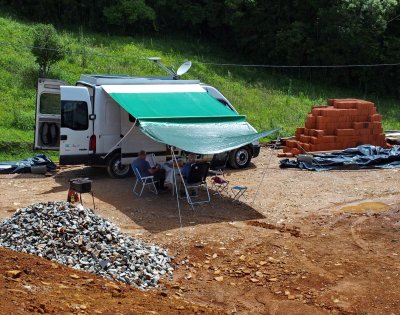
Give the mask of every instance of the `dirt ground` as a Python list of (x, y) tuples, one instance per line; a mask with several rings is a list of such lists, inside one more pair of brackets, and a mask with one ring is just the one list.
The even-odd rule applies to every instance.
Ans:
[[(93, 178), (96, 212), (114, 222), (125, 232), (134, 236), (165, 247), (175, 256), (176, 269), (173, 280), (163, 280), (159, 289), (144, 292), (121, 284), (112, 282), (38, 258), (5, 250), (0, 250), (0, 284), (1, 314), (23, 314), (31, 312), (105, 314), (176, 314), (209, 313), (246, 314), (400, 314), (400, 170), (375, 170), (312, 172), (289, 169), (279, 170), (276, 150), (271, 157), (269, 149), (263, 148), (262, 152), (249, 169), (242, 171), (227, 170), (226, 175), (231, 185), (244, 185), (248, 187), (247, 200), (235, 205), (229, 197), (212, 196), (211, 204), (198, 206), (193, 211), (181, 200), (181, 222), (175, 200), (169, 192), (157, 196), (147, 191), (140, 199), (131, 192), (135, 178), (119, 180), (110, 179), (104, 170), (85, 167), (63, 168), (53, 177), (29, 174), (13, 175), (0, 175), (0, 218), (10, 217), (16, 209), (35, 202), (66, 199), (69, 178), (82, 177)], [(93, 207), (90, 195), (83, 195), (84, 206)], [(23, 271), (15, 278), (11, 277), (10, 270)], [(258, 185), (263, 180), (257, 195)]]

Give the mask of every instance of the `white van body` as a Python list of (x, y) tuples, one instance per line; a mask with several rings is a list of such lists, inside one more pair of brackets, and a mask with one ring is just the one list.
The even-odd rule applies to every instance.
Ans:
[[(197, 80), (176, 80), (172, 77), (139, 77), (100, 75), (82, 75), (76, 86), (68, 86), (64, 81), (45, 79), (38, 80), (34, 149), (41, 149), (60, 150), (60, 165), (77, 165), (82, 164), (96, 166), (105, 166), (112, 177), (126, 177), (130, 171), (130, 165), (137, 156), (140, 149), (156, 155), (158, 163), (172, 159), (170, 149), (167, 145), (155, 141), (143, 134), (137, 126), (127, 135), (135, 122), (134, 118), (109, 96), (101, 86), (105, 85), (166, 84), (201, 84)], [(235, 168), (243, 168), (248, 166), (252, 157), (256, 157), (259, 153), (260, 147), (257, 141), (229, 153), (229, 164)], [(237, 112), (227, 99), (215, 88), (205, 84), (201, 85), (208, 93), (233, 111)], [(213, 156), (204, 156), (200, 157), (211, 160)], [(180, 155), (182, 153), (177, 149), (176, 154)]]

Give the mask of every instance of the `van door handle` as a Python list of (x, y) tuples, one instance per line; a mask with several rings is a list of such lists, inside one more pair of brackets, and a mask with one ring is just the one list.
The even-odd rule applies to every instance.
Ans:
[(60, 138), (60, 140), (67, 140), (67, 135), (61, 135)]

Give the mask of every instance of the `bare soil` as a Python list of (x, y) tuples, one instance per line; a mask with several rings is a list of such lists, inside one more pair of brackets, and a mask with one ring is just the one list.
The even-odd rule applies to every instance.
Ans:
[[(119, 180), (110, 179), (104, 170), (86, 167), (61, 168), (55, 176), (47, 177), (32, 174), (0, 175), (0, 218), (10, 217), (16, 209), (35, 202), (67, 199), (68, 179), (78, 177), (89, 177), (94, 180), (95, 211), (118, 225), (125, 232), (149, 242), (164, 246), (175, 256), (176, 271), (173, 280), (164, 279), (159, 288), (146, 292), (59, 265), (43, 259), (2, 249), (0, 253), (0, 284), (1, 314), (23, 314), (31, 312), (105, 314), (178, 314), (207, 313), (250, 314), (400, 314), (400, 170), (374, 170), (311, 172), (292, 169), (279, 170), (277, 151), (272, 153), (264, 147), (260, 155), (247, 171), (226, 170), (226, 176), (231, 185), (244, 185), (248, 187), (247, 199), (237, 205), (228, 197), (213, 196), (210, 204), (197, 206), (193, 212), (184, 200), (180, 201), (180, 217), (176, 201), (169, 192), (157, 196), (146, 191), (140, 199), (131, 192), (135, 178)], [(86, 194), (82, 196), (85, 206), (93, 208), (91, 196)], [(16, 279), (11, 277), (10, 270), (23, 271)], [(79, 275), (77, 279), (71, 278), (71, 274)]]

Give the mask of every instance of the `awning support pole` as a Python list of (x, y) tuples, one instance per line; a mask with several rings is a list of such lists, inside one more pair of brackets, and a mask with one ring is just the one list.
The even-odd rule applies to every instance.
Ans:
[(178, 164), (176, 156), (174, 151), (174, 147), (172, 146), (171, 145), (171, 150), (173, 159), (172, 159), (174, 187), (175, 188), (175, 192), (177, 203), (179, 219), (180, 227), (180, 232), (181, 244), (183, 248), (184, 256), (186, 256), (186, 247), (184, 243), (183, 236), (183, 228), (181, 212), (179, 196), (179, 192), (176, 178), (175, 165), (178, 169), (179, 175), (182, 181), (183, 185), (185, 185), (181, 171)]
[(254, 205), (255, 201), (260, 189), (264, 179), (267, 172), (267, 170), (271, 162), (273, 153), (277, 146), (277, 144), (280, 140), (280, 136), (281, 132), (279, 130), (278, 136), (272, 150), (271, 151), (268, 162), (264, 168), (263, 170), (262, 177), (260, 181), (255, 194), (254, 195), (251, 205), (255, 206)]

